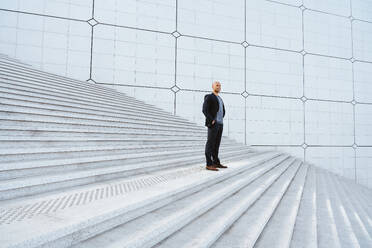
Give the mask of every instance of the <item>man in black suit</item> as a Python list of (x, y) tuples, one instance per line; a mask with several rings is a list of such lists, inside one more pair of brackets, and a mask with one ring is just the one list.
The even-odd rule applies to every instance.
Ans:
[(205, 124), (208, 128), (208, 136), (205, 148), (206, 163), (206, 169), (209, 170), (218, 171), (217, 167), (218, 168), (227, 168), (227, 166), (222, 165), (218, 157), (220, 143), (222, 135), (223, 129), (223, 118), (225, 115), (225, 109), (224, 104), (221, 97), (218, 95), (221, 89), (221, 85), (219, 81), (215, 81), (212, 85), (213, 92), (210, 94), (206, 94), (204, 98), (203, 108), (203, 112), (206, 118)]

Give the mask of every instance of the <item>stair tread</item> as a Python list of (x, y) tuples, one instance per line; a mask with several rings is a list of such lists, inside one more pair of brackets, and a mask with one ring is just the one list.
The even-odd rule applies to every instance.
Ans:
[[(43, 243), (47, 239), (51, 237), (58, 238), (88, 226), (93, 225), (116, 216), (127, 213), (140, 207), (148, 204), (155, 200), (163, 199), (196, 185), (209, 182), (214, 178), (223, 176), (238, 170), (242, 170), (250, 164), (261, 159), (251, 160), (239, 161), (234, 163), (230, 163), (230, 170), (219, 173), (212, 173), (206, 170), (202, 170), (198, 173), (168, 181), (165, 183), (160, 183), (149, 188), (143, 189), (139, 192), (128, 193), (123, 202), (123, 197), (115, 197), (90, 203), (89, 206), (79, 206), (61, 211), (53, 212), (46, 215), (40, 215), (26, 221), (22, 221), (5, 225), (0, 225), (0, 232), (10, 234), (0, 236), (1, 243), (6, 246), (18, 244), (38, 245)], [(21, 227), (23, 231), (21, 236), (17, 235)]]
[(111, 88), (38, 70), (6, 55), (0, 54), (0, 231), (1, 247), (67, 247), (82, 248), (105, 247), (155, 247), (159, 248), (190, 247), (213, 247), (217, 248), (236, 247), (284, 247), (331, 248), (372, 247), (372, 189), (356, 184), (354, 179), (347, 179), (285, 153), (277, 151), (258, 151), (223, 134), (219, 156), (228, 167), (215, 172), (205, 169), (205, 143), (208, 129), (202, 123), (198, 124)]
[(230, 247), (253, 247), (266, 225), (269, 221), (278, 203), (285, 192), (292, 177), (294, 176), (300, 165), (299, 161), (294, 161), (285, 175), (281, 177), (253, 204), (234, 224), (228, 231), (224, 233), (221, 237), (212, 247), (226, 247), (227, 244)]
[[(150, 157), (155, 156), (176, 154), (183, 153), (201, 151), (201, 148), (195, 149), (190, 148), (186, 150), (166, 151), (158, 152), (160, 151), (151, 152), (147, 152), (139, 154), (135, 153), (131, 154), (113, 155), (107, 155), (91, 157), (70, 158), (58, 159), (52, 159), (36, 161), (27, 161), (19, 162), (19, 161), (12, 163), (13, 162), (0, 163), (0, 171), (10, 170), (14, 169), (13, 170), (25, 168), (34, 168), (66, 164), (85, 163), (95, 161), (100, 161), (120, 159), (124, 159), (141, 157), (148, 156)], [(243, 145), (238, 148), (232, 147), (228, 147), (225, 149), (232, 150), (244, 150), (248, 151), (249, 149)], [(224, 146), (221, 150), (225, 150)]]
[[(353, 204), (349, 201), (349, 197), (341, 192), (341, 188), (335, 183), (334, 174), (332, 175), (324, 170), (325, 178), (330, 184), (330, 189), (332, 189), (335, 204), (340, 210), (342, 218), (345, 222), (339, 232), (342, 232), (345, 237), (348, 237), (348, 241), (342, 241), (343, 244), (349, 245), (351, 244), (355, 247), (367, 247), (372, 243), (372, 239), (368, 231), (368, 226), (363, 222), (367, 216), (365, 216), (363, 211), (356, 211), (358, 205), (356, 202)], [(372, 232), (372, 227), (370, 231)]]
[[(27, 91), (31, 93), (41, 93), (44, 95), (50, 95), (56, 97), (61, 97), (67, 100), (77, 100), (82, 103), (81, 96), (82, 92), (73, 92), (67, 93), (65, 89), (54, 89), (50, 87), (40, 86), (36, 86), (30, 83), (22, 82), (8, 78), (5, 79), (13, 83), (11, 84), (8, 82), (4, 83), (0, 73), (0, 84), (3, 88), (14, 89), (18, 90)], [(157, 106), (145, 104), (130, 102), (126, 100), (121, 100), (120, 102), (116, 102), (112, 99), (101, 98), (93, 93), (89, 93), (93, 96), (84, 95), (84, 99), (83, 102), (96, 104), (99, 103), (108, 107), (112, 109), (120, 109), (119, 105), (125, 104), (127, 109), (129, 109), (141, 111), (156, 115), (163, 116), (171, 115), (171, 113), (156, 107)], [(175, 119), (181, 119), (181, 117), (175, 116)], [(187, 121), (184, 118), (183, 121)]]
[[(169, 157), (171, 153), (165, 153), (164, 156), (169, 158), (164, 158), (160, 161), (157, 160), (148, 162), (143, 162), (139, 164), (135, 162), (123, 164), (123, 165), (108, 166), (95, 168), (83, 168), (74, 170), (55, 173), (45, 173), (41, 175), (15, 178), (6, 180), (0, 180), (0, 191), (4, 191), (9, 190), (39, 185), (44, 185), (50, 183), (54, 183), (62, 181), (77, 179), (88, 177), (98, 176), (106, 174), (110, 174), (138, 169), (142, 169), (172, 162), (177, 162), (190, 159), (190, 157), (175, 158)], [(69, 164), (77, 164), (85, 162), (90, 162), (105, 161), (104, 159), (115, 160), (121, 160), (135, 155), (129, 153), (126, 157), (123, 155), (111, 158), (115, 156), (102, 156), (82, 158), (83, 159), (76, 158), (74, 162), (73, 159), (55, 159), (53, 165), (49, 160), (37, 162), (39, 161), (33, 161), (33, 163), (28, 162), (24, 162), (23, 168), (26, 169), (53, 166), (65, 166)], [(9, 172), (10, 169), (14, 170), (14, 167), (4, 168), (2, 165), (1, 170), (5, 173)], [(221, 154), (227, 153), (227, 151), (221, 150)], [(232, 153), (236, 153), (240, 151), (233, 150)], [(19, 161), (17, 165), (22, 164)], [(199, 158), (203, 158), (201, 154)], [(137, 156), (137, 158), (141, 158), (141, 156)], [(10, 163), (6, 163), (7, 167)], [(43, 165), (42, 162), (46, 162)], [(20, 170), (21, 168), (16, 168)]]
[(41, 115), (50, 116), (55, 116), (75, 118), (83, 119), (100, 120), (104, 117), (106, 122), (123, 122), (144, 121), (161, 124), (176, 125), (184, 125), (190, 128), (199, 129), (203, 126), (197, 126), (196, 124), (185, 121), (174, 121), (174, 119), (168, 118), (154, 118), (150, 119), (138, 114), (138, 112), (132, 114), (132, 116), (127, 113), (111, 112), (95, 109), (86, 108), (82, 107), (68, 106), (62, 106), (55, 104), (51, 104), (43, 102), (29, 101), (19, 100), (15, 101), (14, 99), (10, 100), (2, 96), (0, 99), (2, 103), (2, 112), (8, 112), (37, 114)]
[(315, 172), (312, 165), (309, 165), (308, 170), (307, 176), (305, 184), (302, 198), (298, 212), (290, 246), (292, 248), (301, 247), (308, 248), (317, 247), (317, 223), (316, 208), (317, 204), (315, 178)]
[[(68, 152), (92, 151), (105, 150), (119, 150), (128, 149), (132, 150), (148, 148), (161, 148), (174, 147), (174, 144), (164, 145), (159, 147), (159, 144), (146, 144), (144, 145), (132, 145), (110, 146), (106, 146), (94, 147), (90, 146), (68, 147), (56, 147), (34, 148), (30, 147), (17, 149), (18, 148), (12, 148), (4, 149), (0, 148), (0, 156), (7, 155), (19, 155), (23, 154), (42, 153)], [(185, 143), (179, 146), (180, 148), (184, 147), (197, 146), (204, 146), (205, 144), (198, 142), (189, 142), (189, 144)], [(228, 147), (235, 147), (231, 144), (224, 145), (226, 144), (221, 144), (221, 147), (227, 147), (227, 145), (232, 145)], [(235, 145), (238, 146), (242, 145)]]
[[(264, 230), (261, 234), (258, 240), (255, 244), (255, 247), (259, 248), (270, 247), (289, 247), (292, 239), (292, 236), (297, 216), (298, 210), (302, 197), (305, 180), (307, 173), (308, 167), (306, 164), (302, 164), (299, 169), (297, 173), (292, 180), (282, 198), (278, 204), (274, 212), (269, 221), (266, 225)], [(287, 228), (281, 228), (285, 226)]]
[[(73, 98), (69, 98), (61, 95), (56, 95), (44, 94), (36, 92), (30, 92), (26, 90), (16, 89), (6, 90), (1, 84), (1, 79), (0, 81), (0, 94), (4, 95), (4, 98), (9, 98), (9, 96), (7, 95), (16, 96), (19, 98), (23, 97), (26, 103), (31, 102), (36, 102), (35, 98), (41, 99), (45, 102), (46, 101), (54, 102), (53, 105), (60, 105), (71, 106), (75, 109), (79, 109), (90, 110), (98, 111), (103, 113), (128, 114), (144, 118), (145, 116), (143, 111), (139, 112), (135, 109), (129, 108), (123, 109), (123, 107), (119, 105), (115, 107), (103, 105), (96, 102), (88, 102)], [(162, 119), (174, 122), (184, 122), (188, 123), (193, 124), (193, 123), (177, 116), (172, 115), (168, 114), (161, 114), (151, 113), (154, 119)], [(9, 91), (17, 91), (15, 93)], [(32, 100), (28, 99), (31, 98)]]
[(335, 220), (335, 215), (334, 210), (331, 205), (330, 198), (329, 194), (325, 187), (327, 186), (320, 176), (322, 172), (322, 170), (316, 167), (315, 172), (316, 170), (317, 204), (317, 209), (318, 231), (318, 243), (323, 245), (320, 247), (341, 247), (340, 239), (337, 230)]
[[(292, 169), (287, 170), (294, 160), (293, 158), (287, 157), (287, 159), (278, 163), (273, 163), (273, 166), (268, 170), (263, 170), (263, 173), (256, 177), (254, 173), (244, 177), (245, 186), (216, 206), (183, 228), (178, 232), (169, 237), (157, 245), (156, 247), (173, 247), (177, 244), (184, 244), (183, 247), (209, 247), (217, 241), (225, 232), (231, 228), (240, 217), (243, 214), (253, 205), (256, 204), (257, 201), (266, 190), (271, 187), (276, 180), (282, 176), (282, 172), (285, 174)], [(255, 180), (250, 181), (251, 176), (255, 177)], [(228, 247), (236, 247), (231, 244), (230, 243)], [(260, 169), (264, 169), (261, 165)]]
[[(87, 241), (76, 245), (78, 247), (84, 247), (84, 243), (92, 244), (97, 240), (106, 240), (104, 247), (118, 247), (119, 244), (122, 247), (152, 247), (158, 242), (162, 240), (162, 237), (174, 234), (162, 242), (167, 244), (160, 244), (161, 247), (174, 247), (175, 243), (185, 247), (190, 240), (190, 236), (194, 240), (198, 234), (206, 234), (209, 232), (205, 228), (212, 228), (214, 222), (221, 223), (218, 219), (219, 215), (215, 213), (221, 212), (220, 205), (226, 204), (232, 194), (255, 180), (259, 180), (259, 177), (265, 173), (275, 173), (269, 170), (275, 166), (286, 158), (286, 156), (281, 156), (255, 167), (249, 168), (242, 173), (217, 184), (208, 187), (191, 195), (170, 204), (164, 207), (147, 214), (116, 228), (111, 232), (106, 232)], [(114, 234), (116, 238), (114, 243), (110, 243)], [(177, 239), (168, 244), (168, 240), (177, 237)], [(193, 247), (208, 247), (196, 244), (195, 243)], [(235, 201), (229, 205), (232, 210), (233, 203), (239, 203)], [(145, 223), (155, 223), (152, 225), (145, 225)]]

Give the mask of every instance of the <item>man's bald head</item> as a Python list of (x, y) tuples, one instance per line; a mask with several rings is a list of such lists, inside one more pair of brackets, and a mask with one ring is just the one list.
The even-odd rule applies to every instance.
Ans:
[(212, 88), (214, 93), (218, 94), (221, 90), (221, 83), (218, 81), (214, 81), (212, 84)]

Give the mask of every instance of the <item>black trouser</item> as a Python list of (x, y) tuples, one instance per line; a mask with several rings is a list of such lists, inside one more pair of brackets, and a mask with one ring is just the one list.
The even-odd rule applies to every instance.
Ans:
[(205, 148), (205, 153), (207, 166), (220, 164), (220, 161), (218, 157), (220, 143), (223, 130), (223, 124), (215, 123), (212, 127), (208, 127), (208, 136)]

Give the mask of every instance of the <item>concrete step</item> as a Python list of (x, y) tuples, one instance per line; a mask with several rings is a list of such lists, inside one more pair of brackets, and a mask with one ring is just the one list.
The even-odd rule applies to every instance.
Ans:
[[(285, 247), (290, 247), (291, 242), (294, 229), (299, 208), (302, 197), (304, 185), (307, 174), (308, 168), (308, 164), (302, 164), (297, 173), (295, 177), (293, 178), (291, 183), (287, 186), (286, 191), (283, 195), (278, 205), (276, 206), (275, 211), (270, 218), (269, 222), (266, 225), (255, 244), (255, 247), (259, 248), (270, 247), (276, 247), (280, 248)], [(276, 240), (272, 239), (272, 237), (276, 237)]]
[[(5, 162), (26, 161), (48, 159), (57, 159), (69, 157), (69, 158), (98, 156), (107, 155), (112, 155), (148, 152), (160, 151), (158, 152), (167, 151), (186, 150), (190, 148), (196, 148), (202, 150), (205, 148), (205, 142), (184, 142), (181, 144), (169, 144), (165, 143), (161, 144), (135, 145), (103, 146), (98, 147), (96, 146), (78, 146), (74, 145), (69, 147), (56, 147), (50, 146), (42, 148), (29, 147), (25, 148), (14, 148), (0, 149), (0, 164)], [(229, 144), (221, 144), (220, 147), (233, 148), (233, 147), (240, 148), (243, 146), (236, 144), (235, 145)]]
[[(124, 101), (117, 103), (113, 102), (101, 101), (100, 99), (84, 97), (80, 94), (69, 94), (63, 93), (63, 90), (58, 92), (52, 91), (47, 88), (43, 87), (36, 88), (31, 86), (27, 83), (22, 84), (18, 83), (13, 80), (9, 79), (6, 82), (0, 78), (0, 90), (1, 94), (14, 94), (23, 95), (47, 99), (48, 100), (57, 100), (62, 103), (71, 102), (86, 107), (97, 107), (104, 110), (121, 113), (125, 114), (126, 113), (134, 115), (139, 117), (143, 117), (154, 116), (154, 118), (162, 118), (165, 120), (171, 120), (173, 117), (173, 122), (190, 123), (190, 122), (168, 113), (155, 112), (150, 108), (146, 107), (142, 107), (138, 104), (136, 105), (130, 104)], [(8, 95), (4, 95), (5, 98)]]
[(181, 125), (177, 127), (164, 125), (153, 125), (150, 123), (146, 124), (124, 123), (126, 122), (112, 124), (98, 121), (90, 121), (82, 118), (80, 124), (78, 118), (70, 118), (51, 116), (39, 116), (41, 115), (26, 112), (22, 113), (6, 113), (0, 111), (0, 120), (4, 126), (22, 127), (25, 126), (32, 128), (43, 130), (44, 129), (54, 129), (58, 128), (61, 130), (79, 130), (111, 132), (126, 133), (133, 131), (133, 133), (142, 133), (151, 131), (156, 133), (157, 132), (163, 133), (165, 134), (170, 132), (173, 133), (185, 134), (201, 136), (206, 136), (207, 130), (191, 130)]
[(316, 206), (317, 206), (316, 189), (316, 177), (314, 169), (312, 165), (308, 165), (308, 170), (305, 184), (303, 189), (303, 193), (293, 232), (292, 239), (290, 245), (291, 248), (303, 247), (304, 248), (317, 248), (317, 214), (316, 216), (317, 211)]
[(336, 210), (332, 208), (330, 196), (328, 190), (325, 188), (329, 186), (327, 184), (320, 175), (323, 171), (319, 168), (315, 168), (316, 175), (317, 201), (317, 209), (318, 231), (318, 247), (321, 248), (325, 247), (332, 248), (339, 248), (343, 246), (341, 246), (339, 234), (337, 230), (335, 217), (337, 216), (335, 212)]
[[(238, 215), (247, 204), (251, 204), (259, 197), (259, 193), (271, 185), (271, 178), (276, 178), (280, 172), (286, 169), (292, 160), (286, 156), (282, 156), (259, 167), (255, 167), (222, 182), (214, 185), (185, 198), (181, 199), (166, 206), (118, 227), (111, 231), (103, 233), (93, 238), (81, 243), (77, 244), (76, 247), (90, 247), (94, 243), (98, 243), (104, 247), (154, 247), (157, 243), (159, 247), (176, 247), (180, 246), (185, 247), (209, 247), (208, 244), (197, 241), (205, 241), (210, 237), (214, 237), (220, 233), (219, 229), (228, 227), (228, 223), (224, 226), (219, 226), (234, 220), (234, 216)], [(251, 185), (257, 184), (257, 180), (261, 183), (262, 189), (255, 193)], [(149, 225), (145, 225), (150, 222), (155, 224)], [(110, 242), (110, 240), (115, 240), (115, 242)], [(198, 237), (202, 235), (203, 239)], [(250, 194), (246, 193), (250, 190)], [(224, 218), (223, 222), (220, 218)]]
[[(186, 163), (181, 165), (173, 166), (167, 166), (161, 169), (145, 171), (143, 173), (139, 173), (126, 177), (122, 177), (109, 179), (82, 185), (73, 186), (68, 188), (58, 188), (52, 191), (50, 191), (33, 195), (4, 200), (1, 201), (0, 213), (3, 208), (12, 208), (17, 207), (19, 203), (24, 204), (34, 203), (35, 201), (46, 201), (73, 192), (89, 191), (93, 188), (110, 185), (108, 186), (113, 187), (119, 182), (135, 181), (141, 184), (136, 186), (134, 185), (126, 187), (129, 190), (137, 189), (143, 187), (143, 178), (152, 177), (150, 178), (156, 177), (150, 183), (157, 183), (168, 178), (167, 174), (170, 170), (175, 178), (182, 177), (189, 172), (196, 173), (205, 170), (205, 164), (200, 162), (200, 161), (195, 161), (189, 164)], [(265, 151), (267, 152), (257, 152), (237, 155), (236, 157), (232, 157), (232, 154), (228, 154), (228, 156), (224, 156), (223, 163), (234, 163), (240, 160), (249, 160), (273, 156), (272, 158), (285, 154)], [(1, 224), (1, 218), (4, 217), (0, 215), (0, 226)], [(221, 173), (225, 171), (222, 169)], [(145, 185), (149, 185), (147, 182)]]
[(322, 183), (323, 181), (324, 188), (326, 192), (327, 190), (328, 197), (327, 201), (329, 201), (330, 207), (333, 211), (334, 221), (337, 231), (337, 233), (341, 247), (360, 247), (359, 243), (352, 227), (349, 219), (346, 213), (345, 214), (345, 209), (338, 198), (337, 192), (333, 190), (331, 183), (326, 176), (327, 172), (325, 170), (317, 176)]
[(90, 85), (83, 86), (79, 84), (68, 85), (61, 83), (58, 81), (52, 81), (47, 78), (40, 77), (36, 79), (26, 74), (21, 76), (11, 73), (5, 73), (0, 67), (0, 78), (2, 82), (7, 83), (13, 85), (24, 86), (28, 85), (30, 89), (40, 90), (44, 89), (50, 92), (59, 93), (64, 93), (70, 96), (84, 95), (88, 99), (94, 99), (109, 103), (118, 102), (123, 102), (128, 105), (139, 108), (144, 108), (155, 113), (164, 114), (170, 114), (164, 111), (158, 109), (154, 106), (147, 104), (143, 104), (135, 100), (130, 98), (126, 95), (118, 96), (114, 93), (108, 94), (103, 94), (92, 89)]
[(361, 194), (361, 191), (360, 186), (354, 183), (352, 185), (349, 180), (345, 180), (343, 177), (339, 176), (336, 177), (336, 182), (338, 182), (338, 184), (348, 197), (350, 197), (353, 202), (354, 206), (358, 206), (359, 210), (364, 212), (366, 216), (366, 219), (365, 219), (368, 224), (368, 232), (371, 233), (372, 231), (372, 203), (371, 205), (370, 200), (371, 199), (365, 198), (365, 196)]
[(10, 64), (0, 60), (0, 71), (4, 76), (9, 75), (14, 75), (19, 77), (17, 78), (23, 78), (18, 75), (32, 75), (32, 78), (38, 78), (38, 79), (42, 78), (42, 81), (47, 81), (51, 84), (58, 82), (58, 85), (62, 85), (68, 87), (78, 88), (84, 91), (88, 90), (96, 92), (98, 94), (100, 94), (119, 97), (121, 99), (126, 99), (140, 104), (142, 103), (148, 106), (153, 106), (133, 97), (127, 95), (121, 92), (119, 92), (111, 88), (102, 86), (101, 85), (79, 80), (73, 79), (58, 75), (46, 72), (32, 68), (23, 66), (23, 65)]
[(207, 133), (182, 132), (174, 131), (161, 130), (143, 129), (136, 129), (132, 130), (127, 128), (122, 128), (118, 130), (107, 130), (105, 129), (97, 130), (97, 128), (93, 128), (87, 129), (83, 126), (74, 128), (70, 127), (61, 127), (49, 125), (49, 127), (45, 127), (41, 125), (37, 127), (22, 125), (4, 125), (0, 127), (0, 136), (27, 136), (50, 137), (78, 136), (83, 137), (103, 137), (107, 138), (120, 137), (123, 139), (137, 137), (141, 137), (145, 139), (150, 136), (154, 137), (156, 136), (167, 137), (198, 137), (206, 139)]
[[(342, 241), (342, 245), (352, 244), (354, 248), (355, 247), (367, 247), (372, 244), (372, 236), (368, 232), (368, 227), (367, 223), (363, 223), (367, 216), (365, 215), (363, 211), (358, 211), (352, 202), (349, 201), (349, 197), (346, 195), (344, 193), (339, 186), (335, 183), (334, 174), (331, 175), (328, 171), (324, 171), (323, 175), (325, 179), (330, 185), (329, 190), (334, 193), (332, 195), (334, 198), (334, 205), (337, 206), (340, 211), (342, 219), (346, 224), (343, 226), (337, 226), (339, 229), (339, 233), (343, 232), (345, 237), (347, 237), (347, 241)], [(372, 231), (372, 228), (369, 229)]]
[[(292, 159), (283, 163), (276, 167), (271, 169), (266, 173), (262, 175), (250, 184), (237, 192), (225, 201), (185, 227), (159, 244), (155, 247), (173, 247), (178, 243), (183, 244), (182, 247), (211, 247), (228, 230), (232, 227), (239, 218), (255, 204), (270, 187), (278, 186), (277, 180), (284, 182), (280, 178), (284, 176), (292, 174), (295, 167), (296, 169), (299, 163), (295, 163), (293, 157)], [(224, 247), (238, 247), (231, 244)], [(194, 237), (191, 239), (187, 239), (187, 237)]]
[[(123, 139), (116, 137), (112, 138), (112, 139), (88, 137), (54, 137), (52, 140), (48, 137), (34, 137), (12, 136), (0, 136), (0, 149), (17, 148), (24, 148), (35, 147), (33, 148), (58, 147), (62, 148), (65, 147), (72, 147), (70, 146), (79, 147), (85, 146), (88, 147), (96, 146), (98, 147), (103, 146), (142, 145), (155, 144), (159, 145), (163, 145), (167, 143), (171, 144), (178, 145), (183, 142), (189, 142), (206, 143), (206, 138), (196, 137), (147, 137), (144, 140), (143, 137), (136, 137), (123, 140)], [(227, 138), (228, 137), (224, 137), (221, 141), (221, 145), (226, 144), (240, 144), (235, 141)]]
[[(95, 113), (98, 115), (106, 115), (116, 117), (127, 117), (130, 119), (137, 119), (141, 120), (148, 119), (149, 114), (144, 111), (136, 109), (132, 109), (131, 107), (124, 108), (123, 105), (110, 105), (102, 104), (92, 101), (84, 101), (83, 99), (75, 97), (73, 98), (41, 92), (30, 91), (26, 90), (21, 87), (2, 83), (0, 80), (0, 93), (4, 101), (7, 99), (17, 99), (27, 103), (33, 102), (37, 101), (37, 102), (45, 105), (50, 103), (54, 106), (59, 106), (66, 107), (72, 111), (76, 112), (91, 113)], [(166, 114), (168, 115), (163, 115), (151, 113), (152, 119), (162, 121), (169, 123), (173, 123), (177, 124), (182, 123), (191, 123), (178, 118), (177, 116)]]
[[(93, 158), (89, 161), (80, 163), (75, 161), (77, 159), (65, 159), (65, 165), (61, 164), (63, 161), (40, 161), (38, 164), (27, 164), (28, 166), (37, 165), (43, 165), (43, 167), (37, 167), (20, 169), (16, 170), (7, 168), (1, 172), (0, 191), (0, 200), (8, 199), (45, 192), (53, 190), (91, 183), (115, 178), (126, 177), (138, 174), (169, 168), (190, 165), (205, 160), (199, 151), (192, 156), (186, 157), (169, 156), (164, 155), (155, 159), (137, 158), (137, 161), (132, 161), (125, 163), (125, 159), (107, 157), (107, 161)], [(233, 151), (227, 151), (221, 150), (221, 158), (226, 161), (254, 155), (252, 152), (243, 150)], [(49, 168), (44, 165), (49, 162)], [(50, 165), (52, 162), (56, 163), (56, 165)], [(6, 180), (9, 176), (14, 178)], [(80, 160), (89, 160), (86, 158)]]
[(0, 127), (0, 131), (1, 135), (19, 135), (19, 133), (35, 131), (34, 135), (37, 133), (43, 135), (51, 132), (60, 133), (70, 133), (78, 135), (85, 135), (86, 133), (93, 134), (97, 134), (100, 136), (106, 134), (110, 137), (109, 135), (116, 134), (121, 137), (132, 137), (135, 135), (153, 135), (176, 136), (186, 136), (207, 137), (207, 129), (203, 132), (194, 132), (194, 131), (185, 129), (159, 128), (151, 126), (143, 127), (134, 125), (130, 127), (118, 127), (95, 125), (62, 122), (44, 121), (22, 120), (20, 117), (19, 120), (2, 120), (0, 116), (3, 126)]
[[(58, 82), (53, 85), (49, 81), (45, 82), (45, 80), (32, 81), (28, 76), (24, 76), (24, 78), (17, 77), (12, 74), (6, 75), (2, 74), (0, 69), (0, 78), (2, 86), (15, 89), (20, 88), (33, 92), (37, 92), (57, 96), (63, 96), (70, 99), (78, 98), (84, 95), (84, 101), (91, 102), (99, 102), (108, 106), (112, 105), (116, 106), (124, 104), (127, 108), (159, 115), (169, 116), (171, 113), (165, 111), (152, 105), (137, 102), (130, 99), (125, 95), (118, 97), (116, 97), (113, 95), (102, 96), (96, 92), (90, 92), (88, 86), (86, 86), (81, 89), (78, 88), (82, 86), (75, 85), (67, 87), (62, 85)], [(177, 119), (184, 121), (188, 121), (177, 116), (176, 120)]]
[(358, 195), (360, 195), (361, 199), (364, 199), (365, 203), (371, 206), (372, 208), (372, 193), (371, 189), (370, 189), (365, 186), (358, 183), (359, 184), (355, 184), (355, 180), (354, 179), (346, 178), (341, 176), (344, 182), (344, 184), (352, 184), (351, 188), (354, 190), (356, 190)]
[(55, 126), (61, 125), (68, 126), (81, 126), (104, 129), (108, 130), (117, 128), (140, 129), (168, 130), (177, 131), (186, 131), (194, 133), (206, 133), (206, 128), (199, 128), (184, 126), (183, 124), (173, 125), (159, 123), (155, 123), (151, 121), (134, 121), (122, 119), (121, 121), (106, 121), (103, 117), (101, 120), (97, 119), (92, 119), (75, 115), (70, 115), (62, 113), (56, 113), (57, 111), (51, 113), (45, 110), (11, 106), (3, 104), (0, 108), (0, 119), (4, 125), (24, 124), (28, 126), (33, 124), (34, 122), (36, 126), (53, 126), (55, 123)]
[[(210, 247), (254, 247), (271, 218), (275, 212), (275, 210), (283, 197), (292, 181), (298, 173), (301, 167), (301, 161), (295, 160), (287, 170), (282, 172), (282, 175), (274, 181), (272, 185), (264, 191), (261, 195), (240, 217), (227, 232), (226, 232)], [(260, 189), (263, 186), (257, 185), (256, 190)], [(280, 239), (280, 237), (275, 236), (270, 239)], [(285, 228), (290, 228), (291, 226)]]
[[(162, 150), (164, 151), (136, 152), (132, 153), (111, 155), (107, 154), (99, 156), (84, 156), (73, 158), (67, 157), (56, 159), (44, 159), (21, 161), (4, 162), (0, 163), (0, 179), (12, 178), (20, 176), (23, 176), (23, 170), (29, 170), (29, 174), (33, 173), (37, 174), (42, 172), (46, 173), (63, 171), (103, 167), (126, 164), (128, 165), (134, 163), (142, 163), (152, 161), (159, 161), (168, 158), (186, 158), (201, 155), (199, 156), (204, 156), (204, 147), (191, 147), (187, 149), (180, 149), (172, 151)], [(252, 150), (243, 146), (232, 147), (228, 146), (226, 147), (221, 147), (221, 152), (232, 152), (236, 153), (247, 152), (253, 152)]]
[(15, 66), (22, 66), (26, 68), (31, 68), (31, 65), (22, 61), (21, 61), (18, 59), (13, 58), (6, 55), (4, 55), (2, 54), (0, 58), (1, 63), (4, 63)]
[(198, 130), (204, 129), (204, 127), (197, 126), (194, 124), (178, 121), (168, 118), (168, 119), (156, 117), (149, 118), (148, 116), (138, 115), (138, 112), (132, 113), (128, 112), (124, 113), (102, 111), (98, 108), (83, 108), (72, 103), (67, 105), (63, 104), (59, 101), (44, 99), (35, 100), (26, 96), (19, 96), (15, 94), (1, 93), (0, 103), (4, 106), (10, 107), (6, 109), (9, 112), (13, 107), (17, 112), (17, 107), (21, 109), (34, 110), (40, 110), (40, 114), (57, 114), (61, 116), (66, 116), (82, 118), (86, 118), (94, 120), (103, 120), (110, 123), (122, 122), (123, 120), (141, 123), (142, 121), (150, 122), (154, 124), (165, 124), (177, 126), (181, 125), (190, 128)]
[(46, 84), (53, 87), (64, 87), (65, 89), (74, 91), (78, 89), (82, 91), (80, 92), (89, 94), (93, 92), (95, 96), (96, 95), (104, 97), (108, 97), (112, 99), (121, 100), (126, 100), (130, 102), (138, 104), (142, 104), (149, 107), (153, 107), (153, 106), (135, 98), (129, 96), (123, 93), (107, 87), (103, 87), (99, 85), (77, 80), (67, 78), (52, 74), (39, 71), (32, 68), (24, 68), (20, 69), (13, 65), (5, 65), (0, 62), (0, 78), (10, 79), (10, 77), (17, 80), (21, 81), (26, 79), (36, 83)]
[[(80, 204), (61, 210), (53, 211), (49, 211), (45, 214), (36, 215), (24, 221), (14, 221), (8, 224), (0, 226), (0, 232), (8, 234), (0, 236), (0, 242), (5, 247), (35, 247), (39, 246), (58, 247), (65, 247), (99, 234), (154, 210), (178, 199), (181, 199), (193, 193), (227, 179), (253, 167), (260, 167), (259, 165), (273, 159), (278, 155), (269, 156), (267, 154), (260, 157), (231, 163), (228, 170), (217, 172), (213, 172), (205, 170), (173, 179), (141, 189), (135, 192), (129, 192), (124, 195), (116, 195), (103, 199), (98, 199), (87, 204), (82, 204), (85, 194), (80, 195), (80, 199), (76, 199)], [(223, 191), (227, 194), (240, 186), (239, 184), (233, 184)], [(17, 235), (22, 229), (22, 235)], [(97, 190), (91, 190), (95, 194)], [(27, 208), (32, 210), (32, 206)]]

